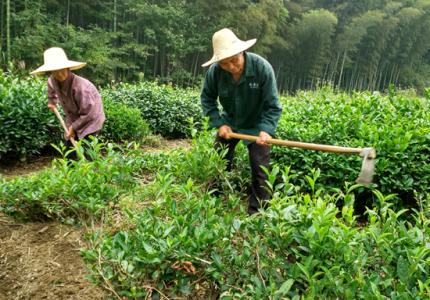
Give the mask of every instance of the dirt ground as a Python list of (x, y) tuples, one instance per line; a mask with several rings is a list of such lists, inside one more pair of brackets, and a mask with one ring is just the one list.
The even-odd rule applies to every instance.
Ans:
[(88, 272), (79, 253), (79, 249), (83, 246), (81, 230), (73, 227), (56, 223), (35, 223), (21, 224), (6, 216), (0, 214), (0, 300), (19, 299), (106, 299), (107, 293), (99, 287), (95, 286), (85, 278)]
[(166, 139), (161, 139), (156, 141), (151, 145), (142, 145), (141, 148), (144, 151), (160, 151), (169, 150), (177, 148), (181, 148), (188, 149), (191, 147), (191, 140), (189, 139), (170, 139), (172, 140)]
[(42, 156), (40, 157), (32, 158), (25, 162), (15, 161), (10, 162), (8, 161), (4, 161), (0, 163), (0, 174), (7, 177), (10, 177), (26, 175), (39, 171), (43, 169), (51, 166), (51, 163), (55, 156)]

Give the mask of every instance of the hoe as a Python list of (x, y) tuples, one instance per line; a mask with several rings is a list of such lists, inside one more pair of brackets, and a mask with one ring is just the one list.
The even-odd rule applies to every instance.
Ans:
[[(61, 115), (58, 111), (57, 108), (54, 108), (54, 112), (61, 124), (65, 132), (68, 132), (68, 129)], [(81, 159), (85, 159), (85, 158), (81, 152), (78, 145), (77, 146), (76, 140), (72, 137), (71, 136), (70, 140), (75, 149), (77, 154)]]
[[(338, 146), (317, 144), (293, 141), (284, 140), (276, 139), (271, 139), (266, 142), (269, 144), (277, 145), (300, 148), (304, 149), (321, 151), (339, 153), (343, 153), (358, 154), (363, 158), (362, 167), (359, 175), (355, 182), (365, 185), (369, 185), (372, 181), (374, 172), (374, 160), (376, 157), (376, 151), (372, 148), (360, 148), (342, 147)], [(232, 138), (251, 141), (255, 142), (258, 137), (250, 135), (234, 133), (230, 133), (228, 137)]]

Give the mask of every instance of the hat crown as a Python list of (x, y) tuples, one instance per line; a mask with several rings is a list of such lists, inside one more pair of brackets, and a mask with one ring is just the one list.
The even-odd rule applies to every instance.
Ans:
[(213, 51), (213, 57), (208, 61), (201, 65), (204, 67), (227, 58), (238, 54), (246, 50), (255, 44), (256, 39), (252, 39), (247, 41), (243, 41), (238, 38), (233, 32), (233, 31), (227, 28), (224, 28), (214, 33), (212, 37)]
[(237, 42), (242, 42), (230, 29), (224, 28), (217, 32), (213, 35), (213, 46), (214, 52), (215, 54), (219, 54), (225, 51), (229, 51), (230, 49), (235, 48), (235, 44), (239, 43)]
[(69, 61), (68, 60), (68, 59), (65, 52), (62, 48), (57, 47), (53, 47), (48, 49), (44, 52), (44, 63), (47, 65), (57, 65), (62, 64)]
[(65, 69), (76, 70), (82, 68), (87, 64), (85, 62), (73, 61), (68, 59), (65, 52), (62, 48), (58, 47), (53, 47), (44, 51), (44, 64), (35, 70), (29, 73), (35, 75), (53, 71)]

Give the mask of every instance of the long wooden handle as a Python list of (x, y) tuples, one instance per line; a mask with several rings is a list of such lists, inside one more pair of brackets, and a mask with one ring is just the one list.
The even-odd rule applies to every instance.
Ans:
[[(56, 107), (54, 107), (53, 110), (55, 114), (59, 120), (62, 126), (66, 133), (68, 133), (68, 129), (61, 115), (58, 111)], [(78, 148), (78, 146), (74, 138), (72, 137), (70, 137), (70, 140), (73, 145), (77, 150)]]
[[(365, 155), (373, 159), (376, 155), (374, 149), (370, 148), (357, 148), (328, 145), (309, 143), (293, 141), (276, 139), (271, 139), (266, 142), (269, 144), (279, 145), (283, 146), (294, 147), (311, 150), (315, 150), (322, 151), (338, 153), (346, 153), (359, 154), (363, 156)], [(250, 135), (235, 133), (230, 133), (228, 137), (238, 139), (247, 140), (255, 142), (258, 137)]]

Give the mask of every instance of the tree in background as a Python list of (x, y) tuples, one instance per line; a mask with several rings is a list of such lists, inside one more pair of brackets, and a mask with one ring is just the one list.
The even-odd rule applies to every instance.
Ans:
[(312, 88), (316, 86), (317, 82), (322, 79), (327, 71), (325, 67), (329, 64), (331, 55), (329, 50), (332, 48), (333, 36), (337, 22), (336, 16), (332, 13), (323, 9), (318, 10), (312, 10), (306, 13), (299, 19), (285, 28), (289, 43), (285, 51), (281, 51), (281, 55), (278, 59), (277, 65), (285, 64), (284, 70), (285, 74), (281, 76), (290, 80), (284, 83), (288, 88), (293, 90), (308, 87)]
[(242, 39), (258, 38), (255, 52), (266, 57), (274, 67), (280, 90), (293, 92), (299, 89), (313, 89), (325, 84), (346, 90), (366, 89), (375, 90), (385, 90), (391, 84), (404, 87), (413, 87), (421, 90), (430, 85), (430, 2), (426, 0), (365, 0), (361, 1), (343, 0), (239, 0), (235, 1), (225, 0), (210, 1), (206, 0), (72, 0), (0, 0), (0, 65), (5, 69), (9, 67), (8, 60), (25, 71), (41, 63), (40, 59), (44, 49), (53, 46), (61, 46), (75, 58), (90, 62), (84, 74), (100, 85), (116, 81), (156, 80), (182, 86), (199, 86), (205, 70), (199, 66), (211, 55), (211, 37), (214, 32), (224, 27), (232, 28)]

